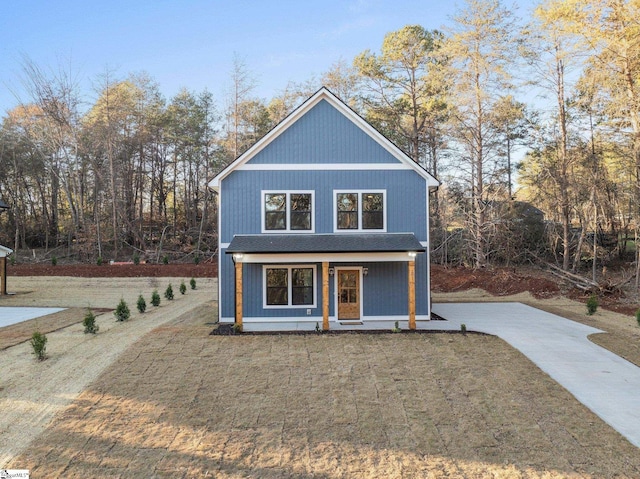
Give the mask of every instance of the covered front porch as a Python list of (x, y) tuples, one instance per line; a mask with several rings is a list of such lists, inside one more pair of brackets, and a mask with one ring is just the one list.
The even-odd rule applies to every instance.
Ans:
[[(413, 234), (379, 234), (357, 235), (352, 234), (300, 235), (243, 235), (234, 237), (226, 252), (233, 256), (235, 276), (235, 324), (252, 331), (305, 330), (320, 328), (325, 331), (340, 329), (372, 329), (393, 327), (397, 320), (401, 329), (416, 329), (416, 259), (425, 249)], [(272, 293), (269, 289), (269, 274), (272, 270), (291, 275), (292, 271), (313, 270), (313, 293), (308, 290), (308, 303), (291, 301), (281, 308), (270, 304), (266, 296)], [(261, 271), (262, 293), (255, 286)], [(290, 285), (289, 293), (297, 294)], [(256, 310), (256, 300), (262, 303)]]

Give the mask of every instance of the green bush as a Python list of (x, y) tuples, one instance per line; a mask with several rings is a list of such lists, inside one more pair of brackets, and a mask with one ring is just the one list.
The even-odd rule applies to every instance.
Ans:
[(102, 257), (98, 257), (96, 261), (96, 263), (99, 267), (100, 266), (103, 264), (103, 259)]
[(130, 317), (130, 310), (127, 304), (124, 300), (122, 298), (116, 309), (114, 313), (116, 320), (121, 322), (124, 321), (128, 320)]
[(169, 284), (165, 291), (164, 296), (167, 300), (172, 300), (174, 299), (174, 295), (172, 286), (173, 285)]
[(58, 265), (57, 264), (57, 258), (56, 256), (52, 256), (51, 260), (51, 264), (54, 266)]
[(9, 259), (10, 265), (14, 266), (16, 262), (16, 258), (15, 255), (11, 255)]
[(33, 354), (35, 355), (37, 360), (42, 361), (46, 359), (46, 344), (48, 339), (45, 334), (36, 331), (34, 332), (30, 341), (33, 350)]
[(467, 331), (467, 328), (465, 323), (462, 323), (460, 326), (461, 333), (464, 335), (466, 335)]
[(163, 264), (167, 265), (168, 263), (169, 265), (169, 259), (168, 255), (165, 254), (162, 259)]
[(96, 334), (100, 328), (96, 323), (96, 318), (92, 311), (89, 308), (83, 320), (84, 332), (86, 334)]
[(638, 324), (640, 327), (640, 309), (638, 309), (635, 313), (635, 317)]
[(195, 290), (196, 288), (196, 282), (195, 278), (191, 278), (190, 282), (190, 286), (192, 290)]
[(146, 311), (146, 302), (143, 296), (141, 295), (139, 295), (137, 302), (137, 308), (138, 312), (143, 313)]
[(184, 295), (185, 294), (187, 289), (185, 284), (184, 281), (182, 281), (179, 287), (179, 290), (182, 295)]
[(593, 293), (588, 299), (586, 303), (587, 311), (587, 315), (592, 315), (597, 311), (599, 304), (597, 296)]
[(140, 263), (140, 256), (136, 253), (134, 253), (132, 258), (133, 262), (135, 265), (139, 265)]
[(195, 255), (194, 258), (194, 262), (197, 266), (198, 265), (200, 261), (200, 257), (199, 255)]
[(152, 294), (151, 303), (154, 307), (156, 307), (160, 305), (161, 299), (159, 294), (157, 290), (154, 290)]

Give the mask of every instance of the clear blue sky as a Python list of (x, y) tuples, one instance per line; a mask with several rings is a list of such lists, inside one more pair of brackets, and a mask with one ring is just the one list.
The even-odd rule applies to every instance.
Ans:
[(219, 100), (230, 83), (230, 74), (234, 53), (244, 61), (257, 80), (256, 96), (268, 99), (283, 89), (289, 80), (299, 82), (321, 74), (340, 58), (350, 62), (356, 54), (366, 49), (379, 51), (384, 34), (408, 24), (419, 24), (428, 29), (440, 28), (455, 11), (455, 2), (446, 0), (344, 0), (276, 0), (272, 1), (212, 0), (3, 0), (0, 11), (0, 115), (17, 104), (13, 91), (26, 101), (20, 82), (22, 56), (26, 55), (43, 69), (66, 65), (76, 77), (87, 100), (96, 98), (92, 86), (107, 69), (114, 71), (117, 78), (125, 78), (129, 73), (145, 71), (159, 83), (161, 90), (168, 99), (184, 87), (198, 92), (207, 87)]

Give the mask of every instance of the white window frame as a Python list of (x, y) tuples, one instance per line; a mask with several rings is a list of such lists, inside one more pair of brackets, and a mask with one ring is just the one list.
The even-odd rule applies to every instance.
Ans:
[[(362, 233), (387, 232), (387, 190), (383, 189), (341, 189), (339, 190), (333, 190), (333, 227), (334, 233)], [(383, 194), (383, 229), (362, 229), (362, 195), (365, 193), (379, 193)], [(337, 198), (338, 194), (358, 194), (358, 229), (338, 229), (338, 215)]]
[[(261, 232), (264, 234), (304, 234), (315, 233), (315, 190), (261, 190)], [(290, 198), (291, 194), (311, 194), (311, 229), (307, 230), (291, 230)], [(286, 222), (286, 228), (281, 230), (272, 230), (266, 229), (266, 205), (265, 203), (267, 194), (286, 194), (286, 210), (285, 214)]]
[[(263, 265), (262, 277), (263, 276), (262, 286), (263, 308), (266, 309), (317, 309), (317, 265), (313, 264), (282, 265), (274, 264)], [(288, 305), (267, 305), (267, 269), (288, 269)], [(299, 268), (313, 270), (313, 303), (309, 305), (293, 305), (292, 302), (292, 269), (297, 269)]]

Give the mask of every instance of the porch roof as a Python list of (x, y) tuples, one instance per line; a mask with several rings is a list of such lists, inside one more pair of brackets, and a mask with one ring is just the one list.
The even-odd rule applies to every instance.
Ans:
[(248, 235), (235, 235), (226, 250), (226, 254), (241, 253), (269, 254), (314, 253), (363, 253), (378, 252), (382, 253), (409, 252), (425, 252), (425, 248), (418, 240), (413, 233), (379, 233), (349, 234), (337, 233), (335, 234), (270, 234)]

